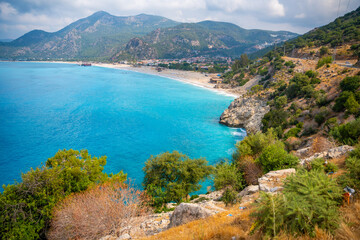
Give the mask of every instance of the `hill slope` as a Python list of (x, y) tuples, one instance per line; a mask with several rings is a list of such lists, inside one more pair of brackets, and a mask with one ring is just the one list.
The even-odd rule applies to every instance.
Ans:
[(233, 24), (229, 23), (209, 21), (205, 21), (197, 23), (186, 23), (171, 27), (162, 29), (158, 29), (141, 38), (135, 38), (129, 41), (126, 47), (112, 58), (115, 60), (134, 56), (139, 59), (150, 58), (177, 58), (203, 56), (224, 56), (235, 57), (239, 56), (243, 53), (248, 53), (253, 52), (264, 45), (276, 42), (281, 42), (297, 36), (297, 34), (284, 31), (277, 32), (261, 30), (247, 30)]
[(56, 32), (52, 33), (39, 30), (34, 30), (9, 43), (0, 43), (0, 58), (34, 58), (38, 59), (55, 58), (81, 58), (81, 59), (111, 56), (117, 51), (119, 47), (135, 36), (142, 36), (158, 28), (168, 27), (177, 25), (179, 23), (162, 17), (142, 14), (136, 16), (122, 17), (113, 16), (106, 12), (100, 11), (86, 18), (81, 19)]

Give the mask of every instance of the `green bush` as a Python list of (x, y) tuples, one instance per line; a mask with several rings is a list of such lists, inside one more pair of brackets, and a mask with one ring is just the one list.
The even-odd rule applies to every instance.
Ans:
[(311, 170), (324, 171), (324, 167), (325, 161), (323, 158), (317, 158), (315, 159), (310, 162)]
[(273, 237), (277, 235), (280, 231), (285, 231), (291, 234), (307, 234), (313, 237), (315, 236), (315, 227), (332, 232), (338, 227), (339, 219), (339, 213), (338, 208), (342, 198), (342, 190), (332, 178), (330, 178), (321, 171), (309, 171), (300, 170), (294, 175), (290, 176), (285, 180), (283, 194), (281, 195), (262, 194), (261, 197), (253, 214), (256, 218), (255, 229), (260, 229), (265, 235)]
[(347, 113), (354, 114), (358, 114), (360, 109), (360, 105), (356, 100), (354, 96), (355, 95), (351, 95), (346, 101), (344, 105), (345, 109), (346, 107)]
[(287, 117), (288, 119), (288, 113), (283, 109), (273, 109), (264, 115), (264, 116), (262, 120), (263, 127), (262, 127), (264, 131), (265, 131), (271, 128), (284, 127), (285, 129), (288, 124)]
[(339, 170), (338, 169), (338, 168), (336, 164), (332, 163), (329, 163), (325, 165), (324, 171), (327, 173), (333, 172), (334, 173)]
[(227, 161), (219, 163), (215, 166), (214, 177), (214, 186), (216, 190), (219, 190), (230, 186), (234, 189), (238, 191), (242, 190), (244, 186), (244, 180), (242, 172), (241, 172), (237, 169), (236, 165)]
[(360, 86), (360, 76), (355, 76), (351, 77), (347, 77), (343, 79), (340, 83), (340, 87), (342, 91), (346, 91), (355, 92)]
[(280, 141), (277, 141), (277, 142), (266, 147), (262, 152), (260, 156), (256, 160), (262, 167), (265, 173), (269, 172), (270, 171), (283, 169), (290, 168), (297, 166), (297, 165), (299, 161), (297, 157), (293, 155), (286, 152), (284, 144)]
[(291, 129), (286, 133), (285, 132), (284, 138), (286, 139), (290, 137), (298, 137), (298, 135), (301, 131), (301, 128), (296, 127)]
[(81, 152), (70, 149), (71, 150), (61, 150), (55, 154), (55, 156), (47, 160), (46, 165), (39, 168), (33, 169), (22, 175), (22, 181), (13, 185), (3, 186), (4, 190), (0, 195), (0, 235), (4, 239), (34, 239), (45, 238), (45, 232), (49, 226), (49, 222), (52, 217), (52, 210), (56, 203), (65, 197), (73, 193), (86, 190), (90, 185), (107, 181), (117, 181), (121, 182), (126, 180), (126, 175), (121, 172), (115, 175), (108, 175), (102, 172), (106, 163), (106, 156), (98, 158), (90, 156), (86, 150), (82, 150)]
[(191, 159), (187, 156), (176, 151), (171, 153), (167, 152), (155, 156), (151, 156), (145, 163), (143, 170), (145, 174), (143, 184), (144, 188), (152, 198), (154, 206), (159, 207), (166, 203), (173, 201), (178, 203), (184, 200), (189, 193), (200, 190), (201, 186), (199, 183), (209, 177), (213, 170), (213, 167), (208, 165), (206, 160), (201, 158), (199, 159)]
[(319, 60), (316, 67), (317, 69), (325, 65), (332, 63), (333, 60), (332, 56), (327, 56), (329, 57), (324, 57)]
[(348, 91), (343, 91), (335, 101), (333, 108), (334, 111), (339, 112), (345, 110), (345, 104), (347, 101), (349, 97), (354, 96), (354, 94), (352, 92)]
[(335, 138), (336, 139), (345, 144), (351, 145), (355, 145), (359, 141), (360, 135), (360, 118), (357, 119), (352, 121), (348, 123), (344, 124), (341, 125), (332, 129), (329, 134)]
[(323, 46), (321, 47), (319, 53), (320, 51), (320, 56), (322, 56), (329, 53), (329, 49), (325, 46)]
[(227, 207), (230, 204), (234, 204), (236, 202), (237, 198), (237, 196), (238, 192), (236, 191), (231, 187), (227, 187), (224, 192), (221, 199), (225, 204)]
[(321, 107), (319, 112), (315, 115), (315, 120), (319, 126), (323, 123), (325, 122), (327, 115), (328, 117), (329, 111), (326, 107)]
[(276, 137), (273, 129), (269, 129), (266, 133), (257, 132), (256, 134), (251, 134), (247, 136), (241, 141), (236, 143), (235, 148), (236, 146), (236, 150), (233, 156), (233, 160), (236, 161), (241, 157), (248, 155), (254, 156), (256, 158), (262, 152), (264, 148), (271, 144), (275, 143), (277, 139)]

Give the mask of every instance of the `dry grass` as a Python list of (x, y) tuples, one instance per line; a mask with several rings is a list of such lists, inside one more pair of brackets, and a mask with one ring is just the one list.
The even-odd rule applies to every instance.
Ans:
[(354, 203), (349, 205), (350, 206), (344, 206), (340, 209), (342, 218), (342, 223), (341, 221), (340, 227), (336, 232), (336, 236), (335, 234), (336, 239), (342, 239), (346, 240), (351, 239), (360, 239), (360, 199), (357, 199)]
[(142, 216), (146, 216), (147, 210), (142, 203), (143, 199), (143, 193), (123, 184), (113, 183), (109, 183), (96, 186), (84, 192), (71, 195), (55, 208), (54, 215), (48, 235), (48, 239), (97, 239), (108, 234), (116, 235), (120, 235), (127, 231), (127, 227), (131, 225)]
[[(226, 211), (215, 215), (206, 219), (197, 220), (184, 225), (173, 228), (161, 233), (151, 237), (145, 238), (143, 239), (150, 240), (159, 240), (163, 239), (170, 240), (193, 240), (197, 239), (206, 240), (220, 240), (224, 239), (228, 240), (235, 236), (237, 240), (238, 239), (257, 239), (255, 235), (253, 236), (249, 236), (249, 233), (252, 223), (249, 216), (251, 209), (239, 210), (239, 204), (230, 208)], [(232, 214), (232, 217), (227, 215)]]

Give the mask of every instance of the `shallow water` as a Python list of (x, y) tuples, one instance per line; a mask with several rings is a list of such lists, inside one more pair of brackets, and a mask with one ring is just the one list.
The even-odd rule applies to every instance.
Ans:
[(236, 142), (244, 137), (245, 133), (242, 129), (232, 129), (218, 124), (218, 118), (233, 98), (167, 78), (122, 70), (97, 67), (81, 67), (73, 64), (0, 62), (0, 184), (8, 184), (20, 179), (20, 173), (28, 171), (32, 167), (37, 167), (51, 157), (60, 149), (88, 149), (90, 154), (97, 156), (108, 156), (105, 172), (115, 172), (122, 170), (139, 185), (143, 177), (142, 169), (143, 164), (150, 156), (166, 151), (179, 150), (192, 158), (205, 157), (211, 163), (230, 157)]

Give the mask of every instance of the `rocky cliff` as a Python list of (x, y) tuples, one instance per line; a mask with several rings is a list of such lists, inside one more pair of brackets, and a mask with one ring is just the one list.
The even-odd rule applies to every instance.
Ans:
[(220, 123), (232, 127), (238, 127), (245, 128), (248, 133), (255, 133), (261, 130), (262, 125), (261, 121), (264, 115), (269, 111), (270, 107), (268, 107), (265, 100), (255, 96), (241, 96), (234, 100), (230, 105), (223, 113), (220, 118)]

